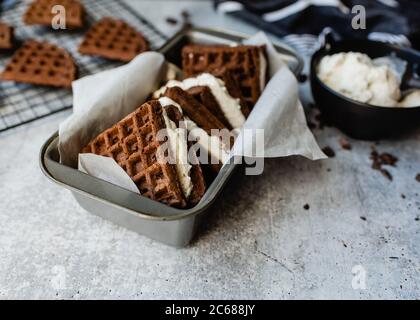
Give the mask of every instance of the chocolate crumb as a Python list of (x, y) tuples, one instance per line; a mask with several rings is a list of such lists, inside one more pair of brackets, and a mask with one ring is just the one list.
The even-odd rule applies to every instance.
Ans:
[(391, 181), (393, 180), (393, 178), (389, 171), (385, 169), (380, 169), (380, 171), (385, 177)]
[(372, 164), (372, 169), (377, 170), (381, 170), (381, 163), (376, 160), (374, 160)]
[(395, 165), (398, 160), (399, 159), (391, 154), (387, 153), (383, 153), (379, 156), (383, 165), (386, 165), (395, 166)]
[(334, 157), (335, 157), (335, 153), (333, 149), (331, 147), (327, 146), (322, 149), (322, 150), (327, 156), (331, 158)]
[(370, 158), (372, 161), (372, 166), (371, 164), (372, 169), (380, 171), (385, 177), (391, 181), (394, 179), (388, 170), (382, 168), (383, 165), (394, 166), (395, 168), (397, 161), (398, 163), (398, 158), (393, 155), (389, 153), (383, 153), (379, 154), (376, 149), (375, 145), (370, 146), (372, 151), (371, 150)]
[(184, 19), (188, 19), (190, 18), (190, 14), (187, 10), (183, 10), (181, 13), (181, 14)]
[(339, 141), (340, 144), (343, 149), (347, 150), (351, 150), (352, 148), (352, 146), (349, 141), (345, 138), (341, 138)]
[(417, 174), (415, 179), (416, 179), (417, 182), (420, 182), (420, 173), (418, 174)]
[(306, 204), (302, 207), (306, 210), (309, 210), (310, 208), (309, 204)]
[(167, 23), (171, 25), (175, 25), (178, 24), (178, 20), (172, 17), (167, 17), (166, 20)]
[(420, 221), (420, 217), (418, 216), (413, 220), (418, 221)]
[(368, 220), (367, 219), (366, 217), (362, 216), (360, 216), (360, 219), (364, 221)]
[(404, 199), (406, 199), (406, 196), (403, 194), (401, 194), (401, 198)]

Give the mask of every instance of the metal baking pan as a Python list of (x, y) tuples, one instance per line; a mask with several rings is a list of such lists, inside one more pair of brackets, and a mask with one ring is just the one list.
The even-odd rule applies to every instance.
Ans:
[[(219, 195), (235, 169), (236, 165), (231, 162), (225, 165), (215, 179), (198, 205), (190, 209), (176, 209), (131, 192), (112, 184), (83, 173), (75, 169), (59, 163), (58, 142), (58, 133), (54, 133), (43, 145), (40, 154), (40, 166), (44, 174), (52, 181), (70, 190), (81, 206), (88, 211), (111, 221), (119, 225), (156, 240), (175, 247), (184, 247), (192, 240), (199, 224), (204, 216), (209, 210), (212, 204)], [(166, 56), (167, 60), (177, 65), (181, 65), (181, 57), (180, 53), (182, 46), (188, 43), (234, 44), (242, 41), (247, 36), (221, 31), (195, 28), (182, 31), (177, 34), (162, 47), (158, 51)], [(275, 44), (276, 49), (283, 54), (292, 71), (296, 74), (300, 73), (303, 67), (303, 60), (290, 48), (281, 44)]]

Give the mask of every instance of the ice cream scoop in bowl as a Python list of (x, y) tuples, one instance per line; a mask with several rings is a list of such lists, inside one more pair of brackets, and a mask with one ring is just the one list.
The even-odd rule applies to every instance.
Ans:
[[(360, 139), (373, 140), (397, 136), (420, 127), (420, 91), (413, 91), (420, 88), (420, 81), (417, 73), (420, 62), (420, 52), (411, 49), (401, 48), (391, 44), (366, 40), (341, 40), (331, 34), (326, 37), (325, 45), (313, 55), (311, 63), (311, 82), (312, 92), (316, 103), (326, 121), (337, 127), (350, 136)], [(334, 65), (341, 65), (341, 73), (334, 73)], [(388, 64), (396, 64), (392, 67), (387, 66), (382, 57), (389, 57)], [(334, 57), (328, 61), (325, 57)], [(403, 67), (401, 61), (407, 65)]]

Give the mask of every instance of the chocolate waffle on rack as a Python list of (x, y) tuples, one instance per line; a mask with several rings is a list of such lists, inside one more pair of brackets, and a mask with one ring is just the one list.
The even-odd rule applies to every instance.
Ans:
[(1, 79), (25, 83), (61, 87), (71, 87), (72, 82), (76, 77), (76, 66), (72, 58), (68, 52), (58, 46), (45, 42), (40, 42), (33, 40), (29, 40), (20, 48), (14, 54), (1, 75)]
[[(86, 147), (82, 149), (82, 153), (92, 153), (103, 156), (111, 157), (123, 168), (136, 184), (141, 194), (151, 199), (176, 207), (182, 208), (194, 205), (200, 200), (205, 190), (204, 179), (199, 165), (191, 166), (190, 177), (194, 186), (187, 200), (183, 192), (175, 164), (159, 160), (162, 155), (158, 148), (165, 143), (157, 138), (159, 131), (166, 129), (165, 120), (163, 116), (163, 108), (159, 101), (153, 100), (145, 103), (135, 111), (91, 141)], [(168, 109), (168, 117), (176, 115), (175, 111)]]
[(242, 45), (233, 47), (229, 46), (195, 45), (185, 45), (182, 50), (182, 61), (185, 77), (190, 77), (204, 72), (217, 73), (222, 69), (231, 71), (238, 83), (241, 90), (242, 95), (247, 103), (251, 106), (255, 105), (262, 91), (265, 84), (266, 68), (266, 64), (265, 51), (264, 47)]
[(79, 52), (86, 55), (100, 56), (109, 59), (127, 62), (131, 61), (134, 57), (143, 52), (149, 50), (149, 46), (148, 42), (141, 33), (124, 21), (108, 17), (103, 18), (90, 28), (86, 34), (84, 39), (79, 48)]
[(0, 49), (4, 49), (8, 50), (13, 48), (14, 36), (14, 28), (2, 22), (0, 22)]
[[(37, 25), (52, 26), (53, 21), (54, 17), (59, 15), (59, 7), (55, 6), (61, 6), (65, 8), (65, 24), (66, 28), (72, 29), (81, 28), (84, 26), (84, 8), (80, 1), (76, 0), (34, 0), (30, 5), (24, 15), (23, 19), (26, 25)], [(58, 9), (55, 12), (53, 9), (54, 7)], [(58, 21), (61, 23), (64, 21)]]

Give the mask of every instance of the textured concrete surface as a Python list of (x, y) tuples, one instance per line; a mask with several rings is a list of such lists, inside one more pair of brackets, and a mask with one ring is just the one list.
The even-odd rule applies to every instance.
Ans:
[[(38, 166), (38, 152), (42, 144), (69, 113), (62, 113), (0, 135), (0, 299), (118, 298), (137, 299), (172, 298), (292, 298), (420, 298), (420, 183), (415, 180), (415, 175), (420, 172), (420, 131), (397, 141), (381, 141), (376, 149), (393, 153), (399, 157), (397, 167), (389, 169), (394, 178), (392, 182), (370, 168), (369, 158), (371, 143), (349, 140), (354, 148), (350, 151), (341, 149), (338, 139), (343, 135), (334, 128), (316, 129), (315, 134), (322, 147), (330, 145), (337, 155), (329, 160), (313, 162), (300, 158), (266, 160), (264, 175), (249, 177), (238, 171), (215, 206), (208, 222), (190, 248), (178, 250), (158, 243), (89, 214), (80, 208), (69, 192), (50, 182), (42, 174)], [(240, 31), (243, 25), (226, 18), (214, 16), (209, 3), (202, 1), (168, 2), (158, 7), (164, 14), (187, 7), (205, 25), (235, 26)], [(167, 32), (171, 31), (154, 8), (157, 1), (131, 1)]]

